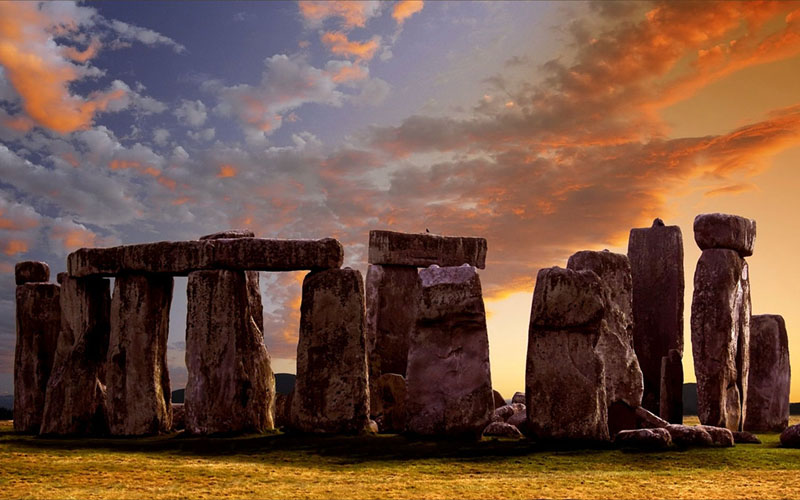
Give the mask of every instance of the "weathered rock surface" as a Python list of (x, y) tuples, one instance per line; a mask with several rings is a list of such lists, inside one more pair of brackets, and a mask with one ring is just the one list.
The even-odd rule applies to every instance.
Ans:
[(623, 430), (616, 434), (614, 438), (614, 443), (620, 447), (650, 450), (660, 450), (669, 448), (672, 444), (672, 439), (670, 434), (667, 429), (661, 428), (654, 428), (652, 429), (639, 429)]
[(753, 315), (751, 319), (750, 326), (748, 391), (747, 396), (747, 411), (743, 429), (756, 432), (779, 432), (787, 427), (789, 415), (790, 366), (788, 340), (784, 319), (778, 315)]
[(49, 267), (47, 263), (38, 261), (24, 261), (16, 264), (15, 267), (15, 279), (16, 285), (22, 285), (26, 283), (36, 283), (47, 282), (49, 281), (50, 273)]
[(404, 377), (398, 374), (386, 373), (379, 377), (373, 385), (374, 389), (370, 396), (371, 415), (378, 424), (381, 432), (403, 432), (405, 428), (406, 383)]
[(185, 408), (183, 403), (171, 403), (172, 413), (172, 430), (174, 431), (181, 430), (185, 429)]
[(655, 415), (645, 408), (640, 406), (635, 409), (635, 413), (637, 420), (637, 424), (639, 427), (656, 428), (663, 428), (669, 426), (669, 422)]
[(255, 237), (254, 232), (248, 229), (232, 229), (205, 235), (200, 237), (199, 240), (227, 239), (242, 238), (251, 238)]
[(734, 446), (734, 440), (733, 433), (729, 429), (715, 426), (701, 425), (699, 427), (706, 431), (711, 436), (712, 442), (715, 446), (730, 447)]
[(509, 438), (516, 439), (520, 439), (524, 437), (516, 426), (503, 422), (492, 422), (484, 429), (483, 434), (485, 436)]
[(473, 266), (445, 267), (432, 266), (420, 271), (422, 290), (417, 322), (409, 343), (407, 382), (406, 427), (410, 433), (422, 435), (458, 435), (478, 437), (489, 422), (494, 406), (490, 372), (488, 338), (480, 278)]
[[(526, 405), (523, 404), (515, 404), (514, 412), (507, 420), (506, 418), (506, 423), (513, 425), (522, 431), (524, 428), (527, 421), (527, 412)], [(518, 405), (519, 408), (515, 407)]]
[(173, 288), (173, 277), (166, 275), (124, 274), (116, 278), (111, 303), (110, 336), (106, 368), (106, 382), (109, 430), (112, 435), (134, 436), (169, 432), (172, 428), (170, 380), (167, 365), (167, 340), (169, 332), (169, 317)]
[(634, 347), (643, 377), (644, 382), (642, 404), (653, 413), (660, 414), (661, 359), (674, 349), (683, 354), (684, 273), (683, 262), (684, 256), (681, 229), (677, 226), (665, 226), (661, 219), (655, 219), (651, 228), (635, 228), (630, 231), (628, 254), (631, 269), (632, 287), (633, 331)]
[[(581, 251), (571, 256), (568, 261), (567, 268), (576, 271), (592, 271), (599, 276), (606, 287), (607, 295), (604, 318), (605, 324), (595, 349), (603, 361), (604, 367), (607, 405), (622, 402), (633, 408), (640, 406), (642, 398), (643, 388), (642, 373), (633, 346), (633, 336), (631, 272), (627, 256), (606, 251)], [(608, 414), (610, 432), (620, 427), (619, 423), (613, 421), (614, 413)]]
[(162, 273), (184, 276), (194, 271), (216, 269), (266, 271), (320, 270), (340, 267), (343, 260), (343, 247), (337, 240), (328, 238), (319, 240), (287, 240), (252, 238), (227, 238), (196, 241), (162, 242), (129, 245), (107, 248), (83, 248), (69, 254), (67, 261), (69, 274), (74, 277), (98, 276), (111, 276), (124, 273)]
[(691, 320), (693, 353), (698, 395), (698, 417), (703, 424), (739, 430), (741, 423), (746, 417), (747, 380), (749, 368), (750, 293), (747, 263), (734, 250), (721, 249), (704, 250), (696, 267)]
[(61, 326), (60, 288), (57, 284), (41, 283), (27, 283), (16, 287), (16, 342), (14, 368), (14, 430), (18, 432), (38, 433), (41, 425), (47, 386), (54, 360)]
[(676, 349), (671, 349), (666, 357), (662, 357), (660, 400), (659, 409), (660, 417), (669, 422), (675, 424), (682, 424), (683, 420), (683, 377), (682, 354)]
[(193, 434), (204, 434), (250, 432), (262, 432), (273, 428), (275, 381), (271, 368), (269, 355), (263, 343), (263, 335), (253, 319), (249, 298), (246, 274), (241, 271), (220, 270), (216, 271), (196, 271), (189, 275), (187, 290), (187, 315), (186, 362), (188, 377), (185, 394), (186, 431)]
[(297, 375), (291, 409), (291, 426), (304, 432), (341, 433), (358, 433), (364, 431), (369, 419), (369, 398), (365, 322), (364, 285), (360, 271), (345, 268), (341, 270), (332, 270), (310, 273), (305, 277), (303, 284), (299, 340), (297, 351)]
[(517, 403), (524, 404), (525, 402), (525, 393), (523, 392), (516, 392), (512, 397), (512, 404)]
[(585, 440), (609, 440), (603, 361), (595, 349), (598, 341), (605, 308), (605, 288), (600, 278), (593, 271), (576, 271), (555, 267), (539, 270), (533, 296), (526, 368), (526, 390), (529, 436), (542, 440), (576, 439)]
[(487, 250), (487, 243), (484, 238), (470, 237), (458, 237), (444, 236), (426, 233), (405, 233), (389, 231), (371, 230), (369, 237), (369, 254), (368, 259), (370, 264), (410, 266), (411, 267), (425, 267), (436, 265), (444, 267), (451, 266), (459, 266), (466, 264), (484, 269)]
[(787, 447), (796, 448), (800, 448), (800, 424), (796, 424), (788, 427), (780, 434), (780, 441), (782, 446)]
[(736, 431), (732, 433), (733, 437), (735, 443), (740, 444), (761, 444), (761, 440), (754, 434), (750, 432), (746, 431)]
[(669, 432), (674, 443), (679, 446), (710, 446), (714, 443), (710, 434), (700, 426), (691, 426), (671, 424), (664, 428)]
[(752, 256), (756, 234), (756, 224), (754, 220), (734, 215), (715, 213), (698, 215), (694, 221), (694, 230), (695, 240), (701, 250), (714, 249), (729, 249), (738, 252), (741, 257)]
[(293, 394), (293, 390), (290, 394), (277, 393), (275, 397), (275, 409), (274, 424), (275, 428), (282, 428), (290, 426), (290, 418), (291, 402)]
[[(370, 265), (367, 272), (366, 286), (366, 327), (369, 373), (371, 395), (376, 393), (374, 384), (383, 374), (392, 373), (405, 376), (408, 356), (408, 342), (416, 321), (417, 311), (421, 287), (417, 269), (412, 267)], [(376, 414), (373, 408), (372, 415)]]
[(62, 280), (60, 289), (61, 327), (56, 354), (48, 384), (40, 434), (73, 435), (102, 434), (107, 432), (105, 381), (105, 365), (109, 341), (110, 291), (109, 280), (98, 278), (72, 278), (66, 277)]
[(509, 418), (515, 413), (515, 408), (511, 405), (505, 405), (495, 409), (494, 415), (497, 416), (504, 422)]
[(506, 405), (505, 399), (503, 397), (497, 390), (493, 390), (493, 394), (494, 404), (495, 409), (499, 408)]

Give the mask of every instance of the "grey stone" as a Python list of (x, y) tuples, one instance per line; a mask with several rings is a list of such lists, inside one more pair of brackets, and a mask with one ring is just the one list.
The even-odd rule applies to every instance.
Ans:
[(61, 326), (60, 288), (57, 284), (41, 283), (27, 283), (16, 287), (16, 342), (14, 368), (14, 430), (18, 432), (31, 433), (38, 433), (41, 426), (47, 386), (54, 360)]
[(637, 418), (639, 427), (654, 428), (664, 428), (668, 426), (669, 422), (655, 415), (645, 408), (643, 407), (637, 407), (635, 410), (635, 414)]
[(361, 272), (346, 268), (339, 270), (331, 270), (309, 273), (303, 281), (299, 340), (297, 350), (297, 376), (291, 410), (291, 426), (304, 432), (341, 433), (361, 433), (367, 425), (369, 418), (369, 398), (365, 322), (364, 287)]
[(735, 444), (762, 444), (761, 440), (754, 434), (750, 432), (746, 431), (737, 431), (732, 433)]
[(15, 267), (15, 279), (16, 285), (21, 285), (32, 282), (49, 282), (50, 272), (49, 267), (46, 262), (34, 261), (24, 261), (16, 264)]
[(497, 390), (493, 390), (493, 394), (494, 404), (495, 409), (506, 405), (505, 399), (503, 397)]
[(526, 368), (526, 403), (528, 415), (527, 433), (540, 440), (555, 440), (570, 439), (607, 441), (609, 437), (603, 361), (596, 350), (607, 300), (605, 288), (600, 278), (593, 271), (577, 271), (555, 268), (539, 270), (533, 296)]
[(490, 420), (494, 406), (490, 372), (488, 338), (480, 278), (473, 266), (445, 267), (432, 266), (420, 271), (422, 290), (417, 322), (409, 343), (407, 374), (407, 431), (413, 434), (428, 435), (479, 437)]
[[(607, 405), (622, 402), (633, 408), (640, 406), (642, 398), (643, 386), (642, 373), (633, 346), (633, 334), (631, 272), (627, 256), (606, 251), (581, 251), (571, 256), (568, 261), (567, 268), (576, 271), (593, 271), (605, 285), (607, 296), (604, 316), (605, 324), (595, 349), (603, 361), (604, 367)], [(619, 427), (618, 423), (613, 422), (613, 413), (608, 413), (610, 430)]]
[(291, 403), (293, 395), (293, 391), (288, 394), (277, 393), (275, 397), (275, 409), (274, 424), (275, 428), (285, 428), (290, 426), (290, 417)]
[(62, 281), (60, 290), (61, 326), (53, 367), (48, 383), (40, 434), (73, 435), (102, 434), (107, 433), (105, 377), (105, 365), (109, 341), (110, 291), (109, 280), (100, 278), (73, 278), (65, 277)]
[(374, 388), (370, 395), (371, 416), (377, 420), (380, 416), (380, 432), (401, 432), (405, 431), (406, 397), (407, 390), (404, 377), (398, 374), (390, 373), (385, 373), (375, 381)]
[(192, 434), (236, 433), (241, 432), (262, 432), (274, 428), (275, 380), (270, 364), (270, 357), (263, 343), (263, 335), (254, 321), (249, 300), (246, 274), (241, 271), (220, 270), (216, 271), (196, 271), (189, 275), (187, 290), (186, 362), (188, 377), (185, 394), (186, 430)]
[(733, 433), (729, 429), (721, 427), (705, 425), (700, 425), (699, 427), (706, 431), (711, 436), (713, 445), (724, 447), (730, 447), (734, 446), (734, 440)]
[(507, 420), (506, 418), (506, 423), (513, 425), (522, 430), (527, 420), (527, 412), (526, 405), (522, 404), (514, 404), (514, 412)]
[(368, 258), (370, 264), (409, 266), (414, 267), (425, 267), (436, 265), (444, 267), (449, 266), (459, 266), (465, 264), (484, 269), (487, 250), (487, 243), (484, 238), (443, 236), (427, 233), (405, 233), (389, 231), (372, 230), (369, 236), (369, 254)]
[(512, 405), (505, 405), (495, 409), (494, 414), (495, 415), (502, 419), (503, 423), (504, 422), (513, 415), (515, 411)]
[(287, 240), (252, 238), (228, 238), (196, 241), (163, 242), (129, 245), (107, 248), (82, 248), (68, 255), (67, 261), (68, 273), (74, 277), (99, 276), (111, 276), (124, 273), (162, 273), (184, 276), (193, 271), (223, 269), (239, 271), (276, 271), (315, 270), (339, 268), (343, 260), (343, 247), (337, 240), (328, 238), (319, 240)]
[(248, 229), (232, 229), (205, 235), (200, 237), (199, 240), (227, 239), (242, 238), (251, 238), (255, 237), (254, 232)]
[(715, 213), (697, 215), (694, 221), (694, 232), (695, 240), (701, 250), (714, 249), (714, 248), (735, 250), (742, 257), (752, 256), (756, 234), (756, 224), (754, 220), (734, 215)]
[(516, 426), (503, 422), (491, 422), (483, 431), (483, 436), (498, 437), (516, 439), (520, 439), (524, 437)]
[(676, 349), (671, 349), (668, 355), (662, 358), (660, 399), (659, 410), (661, 418), (673, 424), (682, 424), (683, 420), (683, 370), (681, 353)]
[(650, 450), (661, 450), (666, 449), (672, 446), (672, 439), (670, 434), (667, 429), (661, 428), (654, 428), (650, 429), (639, 429), (623, 430), (616, 434), (613, 442), (618, 446), (626, 448), (632, 448)]
[(374, 384), (383, 374), (392, 373), (405, 376), (407, 363), (409, 338), (415, 325), (421, 285), (416, 267), (369, 265), (365, 287), (366, 295), (366, 327), (370, 388), (371, 394), (376, 394)]
[(111, 304), (110, 337), (106, 368), (106, 382), (109, 430), (112, 435), (134, 436), (168, 432), (172, 429), (171, 394), (167, 360), (167, 342), (169, 331), (169, 315), (173, 289), (173, 277), (166, 275), (125, 274), (116, 277)]
[(662, 358), (668, 355), (669, 351), (675, 349), (682, 355), (684, 339), (683, 333), (684, 295), (684, 256), (682, 234), (679, 226), (665, 226), (661, 219), (656, 219), (651, 228), (635, 228), (630, 231), (627, 255), (631, 266), (634, 346), (644, 381), (642, 404), (651, 412), (659, 414)]
[(670, 424), (665, 428), (670, 434), (673, 441), (676, 445), (684, 447), (689, 446), (710, 446), (714, 443), (711, 435), (701, 426), (690, 426), (674, 424)]
[(181, 430), (185, 429), (185, 408), (183, 403), (171, 403), (172, 413), (172, 430), (174, 431)]
[(796, 424), (788, 427), (780, 434), (780, 442), (783, 447), (800, 448), (800, 424)]
[(512, 397), (512, 404), (515, 403), (519, 403), (524, 404), (526, 400), (525, 399), (525, 393), (523, 392), (516, 392)]
[(778, 315), (753, 315), (750, 322), (749, 369), (746, 418), (743, 429), (756, 432), (779, 432), (787, 427), (789, 416), (790, 367), (788, 339), (784, 319)]
[(746, 400), (749, 363), (750, 295), (747, 263), (734, 250), (720, 249), (703, 250), (695, 274), (691, 321), (694, 364), (697, 381), (698, 405), (698, 416), (702, 424), (739, 430), (742, 422), (746, 417)]

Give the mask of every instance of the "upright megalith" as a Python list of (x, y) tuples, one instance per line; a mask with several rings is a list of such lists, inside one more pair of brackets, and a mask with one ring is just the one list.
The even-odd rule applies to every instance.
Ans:
[(275, 379), (270, 365), (270, 358), (263, 341), (263, 334), (256, 324), (251, 308), (245, 271), (208, 270), (189, 273), (187, 290), (186, 362), (188, 377), (185, 393), (185, 426), (187, 432), (194, 434), (261, 432), (274, 428)]
[(567, 268), (576, 271), (592, 271), (597, 274), (605, 286), (603, 326), (595, 349), (603, 361), (604, 369), (606, 398), (608, 407), (624, 405), (617, 411), (611, 411), (608, 415), (610, 433), (631, 427), (624, 415), (633, 416), (633, 410), (641, 405), (643, 389), (642, 373), (633, 346), (632, 293), (630, 265), (627, 256), (606, 251), (580, 251), (569, 258)]
[[(634, 348), (642, 371), (644, 385), (642, 406), (656, 414), (660, 413), (661, 361), (672, 350), (676, 350), (682, 358), (683, 352), (684, 277), (682, 233), (679, 226), (665, 226), (661, 219), (655, 219), (651, 228), (635, 228), (630, 231), (627, 255), (630, 263), (632, 283), (633, 336)], [(669, 401), (671, 408), (681, 404), (681, 394), (677, 392)]]
[(755, 432), (781, 432), (788, 426), (789, 410), (790, 370), (788, 339), (784, 319), (778, 315), (753, 315), (750, 322), (749, 369), (746, 417), (744, 421), (744, 430)]
[(299, 339), (297, 350), (297, 374), (291, 406), (291, 427), (302, 432), (319, 433), (361, 433), (369, 423), (369, 401), (365, 322), (364, 286), (361, 272), (349, 268), (310, 272), (303, 281)]
[(111, 435), (141, 435), (168, 432), (172, 429), (171, 393), (167, 361), (167, 341), (169, 330), (169, 315), (173, 289), (173, 278), (167, 275), (125, 274), (116, 277), (111, 304), (110, 337), (106, 368), (106, 378), (109, 430)]
[(371, 393), (374, 394), (376, 381), (384, 374), (394, 373), (405, 376), (407, 363), (409, 338), (416, 322), (421, 285), (416, 267), (369, 265), (365, 284), (367, 316), (366, 320), (367, 344)]
[(604, 317), (607, 305), (607, 292), (601, 279), (592, 271), (576, 271), (555, 267), (539, 270), (534, 291), (529, 332), (526, 371), (526, 404), (528, 415), (528, 431), (531, 437), (541, 440), (577, 439), (582, 440), (609, 440), (607, 416), (606, 391), (603, 360), (596, 348), (602, 333)]
[(703, 214), (695, 218), (695, 239), (703, 250), (695, 271), (691, 321), (693, 353), (698, 395), (698, 415), (702, 424), (727, 428), (733, 431), (740, 430), (747, 414), (747, 389), (749, 370), (749, 348), (751, 309), (748, 265), (742, 256), (752, 254), (755, 231), (755, 221), (724, 214)]
[(677, 349), (671, 349), (668, 354), (662, 358), (661, 373), (660, 403), (659, 408), (661, 418), (667, 421), (671, 424), (683, 424), (683, 374), (682, 357), (680, 353)]
[(484, 306), (480, 279), (475, 267), (465, 265), (457, 267), (432, 266), (420, 271), (421, 293), (416, 323), (409, 342), (407, 374), (406, 429), (411, 434), (479, 437), (491, 418), (494, 408), (489, 361), (489, 349)]
[(49, 272), (41, 272), (48, 268), (45, 263), (34, 262), (17, 264), (16, 269), (17, 286), (16, 291), (16, 342), (14, 368), (14, 428), (17, 432), (38, 433), (41, 425), (47, 386), (51, 372), (61, 326), (60, 285), (43, 282), (29, 282), (49, 279)]
[(73, 278), (65, 276), (61, 279), (60, 301), (61, 311), (61, 326), (54, 363), (48, 383), (40, 434), (74, 435), (99, 434), (107, 432), (106, 406), (105, 367), (109, 341), (110, 321), (110, 291), (109, 280), (101, 278)]

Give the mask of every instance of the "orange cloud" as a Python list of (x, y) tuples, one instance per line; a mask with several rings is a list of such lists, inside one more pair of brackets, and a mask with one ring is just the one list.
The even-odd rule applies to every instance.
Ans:
[(405, 20), (423, 9), (424, 3), (422, 0), (401, 0), (395, 4), (392, 13), (392, 17), (396, 20), (398, 24), (402, 24)]
[(334, 54), (358, 60), (371, 60), (380, 46), (380, 37), (374, 37), (370, 40), (366, 42), (362, 42), (350, 41), (345, 33), (336, 31), (332, 32), (325, 32), (321, 37), (322, 42), (327, 46), (330, 51)]
[(363, 80), (369, 76), (368, 70), (360, 65), (356, 64), (345, 64), (347, 65), (342, 65), (329, 74), (331, 74), (331, 79), (336, 83), (345, 83)]
[(16, 240), (13, 239), (6, 241), (3, 247), (3, 251), (6, 255), (11, 256), (21, 253), (23, 253), (27, 251), (29, 247), (27, 242), (20, 240)]
[(737, 184), (726, 186), (708, 191), (704, 193), (704, 197), (711, 197), (725, 195), (734, 195), (756, 190), (758, 190), (758, 187), (751, 183), (746, 183), (744, 184)]
[(219, 174), (218, 172), (217, 177), (220, 178), (226, 178), (235, 177), (237, 174), (237, 169), (232, 165), (228, 164), (224, 164), (220, 166)]
[(98, 236), (92, 231), (81, 226), (73, 225), (70, 227), (57, 226), (52, 229), (52, 237), (60, 241), (66, 250), (71, 251), (79, 248), (96, 246), (98, 241)]
[(0, 230), (21, 231), (37, 227), (39, 224), (38, 220), (24, 215), (20, 216), (14, 217), (6, 213), (6, 210), (0, 208)]
[[(106, 93), (95, 93), (87, 99), (70, 94), (69, 84), (81, 78), (80, 69), (62, 57), (62, 48), (53, 44), (49, 32), (54, 26), (54, 21), (50, 20), (38, 9), (37, 4), (30, 2), (0, 2), (0, 63), (4, 66), (7, 78), (22, 99), (22, 107), (25, 113), (39, 125), (60, 133), (65, 133), (88, 128), (91, 124), (95, 114), (106, 109), (110, 101), (122, 98), (125, 92), (120, 90)], [(92, 56), (95, 49), (90, 45), (88, 52), (71, 54), (80, 58)], [(15, 122), (20, 125), (24, 122)]]
[(350, 29), (356, 27), (364, 27), (367, 19), (376, 12), (374, 3), (362, 1), (300, 1), (298, 4), (302, 17), (309, 23), (315, 25), (321, 24), (325, 19), (333, 17), (341, 19), (343, 27)]
[(68, 47), (70, 46), (63, 47), (63, 52), (65, 56), (79, 63), (84, 63), (96, 56), (102, 45), (98, 38), (93, 38), (89, 45), (85, 50), (81, 51), (73, 47)]

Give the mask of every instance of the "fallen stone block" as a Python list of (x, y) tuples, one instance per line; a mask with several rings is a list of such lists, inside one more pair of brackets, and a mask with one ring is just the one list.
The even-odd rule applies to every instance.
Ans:
[(750, 432), (746, 431), (736, 431), (732, 433), (735, 444), (761, 444), (761, 440), (754, 434)]
[(734, 215), (715, 213), (698, 215), (694, 221), (694, 229), (695, 241), (701, 250), (714, 249), (728, 249), (736, 251), (742, 257), (752, 256), (756, 234), (756, 224), (754, 220)]
[(500, 437), (514, 439), (520, 439), (524, 437), (516, 426), (503, 422), (492, 422), (484, 429), (483, 434), (484, 436), (493, 437)]
[(616, 434), (614, 440), (614, 444), (620, 447), (648, 450), (661, 450), (666, 449), (672, 446), (672, 439), (670, 433), (665, 428), (656, 428), (652, 429), (637, 429), (623, 430)]
[(23, 261), (25, 262), (20, 262), (15, 265), (15, 279), (16, 285), (22, 285), (26, 283), (45, 283), (49, 281), (50, 272), (49, 267), (45, 262), (33, 261)]
[(393, 265), (416, 267), (427, 267), (433, 265), (444, 267), (460, 266), (465, 264), (484, 269), (487, 250), (487, 243), (484, 238), (470, 237), (458, 237), (444, 236), (426, 233), (406, 233), (377, 230), (371, 230), (369, 237), (369, 254), (368, 259), (370, 264)]
[(513, 395), (512, 400), (512, 404), (515, 403), (525, 404), (525, 393), (523, 392), (517, 392)]
[(676, 445), (684, 447), (689, 446), (700, 446), (707, 447), (713, 444), (712, 436), (702, 426), (690, 426), (674, 424), (668, 424), (665, 428), (670, 434), (673, 441)]
[(494, 405), (495, 409), (506, 405), (507, 404), (502, 396), (498, 391), (494, 390), (493, 389), (493, 393)]
[(411, 434), (425, 435), (479, 437), (491, 418), (494, 406), (490, 372), (488, 338), (480, 278), (473, 266), (445, 267), (432, 266), (420, 271), (422, 291), (417, 322), (409, 343), (407, 378), (406, 428)]
[(682, 356), (683, 350), (684, 278), (682, 233), (679, 226), (665, 226), (661, 219), (655, 219), (651, 228), (633, 228), (630, 232), (627, 256), (631, 265), (633, 325), (633, 344), (643, 377), (643, 388), (642, 405), (653, 413), (660, 414), (661, 362), (671, 349), (677, 350)]
[(713, 445), (724, 447), (730, 447), (734, 446), (734, 440), (733, 433), (729, 429), (721, 427), (705, 425), (701, 425), (700, 427), (708, 433), (711, 436)]
[(26, 282), (16, 288), (16, 342), (14, 364), (14, 430), (18, 432), (31, 433), (38, 433), (41, 426), (47, 387), (54, 361), (61, 326), (60, 287), (55, 284)]
[(75, 277), (98, 276), (112, 276), (124, 273), (160, 273), (185, 276), (194, 271), (223, 269), (237, 271), (275, 271), (320, 270), (340, 267), (343, 260), (343, 248), (337, 240), (328, 238), (319, 240), (287, 240), (252, 238), (230, 238), (226, 239), (208, 239), (197, 241), (163, 242), (127, 245), (108, 248), (82, 248), (68, 255), (67, 262), (69, 275)]
[(365, 323), (364, 284), (360, 271), (345, 268), (340, 270), (330, 270), (308, 273), (303, 282), (299, 339), (297, 350), (297, 375), (291, 409), (291, 426), (297, 430), (312, 433), (361, 433), (369, 424), (369, 397)]
[(780, 442), (783, 447), (800, 448), (800, 424), (796, 424), (788, 427), (780, 434)]
[(779, 432), (787, 427), (789, 416), (790, 367), (788, 339), (784, 319), (778, 315), (753, 315), (751, 319), (750, 326), (748, 390), (747, 395), (747, 411), (744, 423), (744, 430), (759, 432)]

